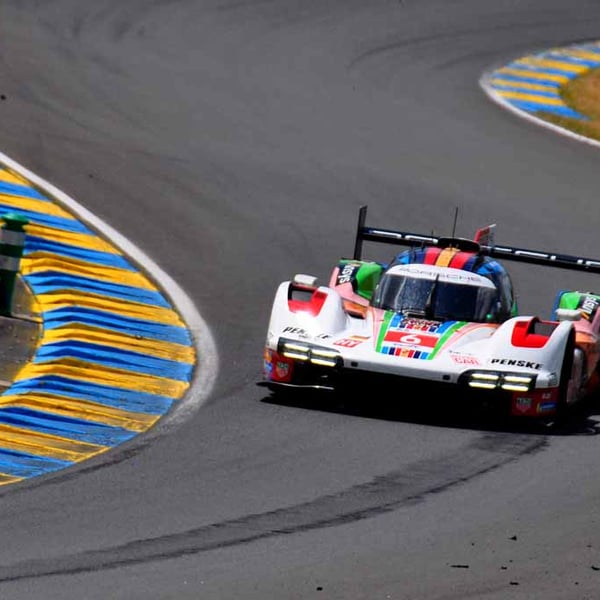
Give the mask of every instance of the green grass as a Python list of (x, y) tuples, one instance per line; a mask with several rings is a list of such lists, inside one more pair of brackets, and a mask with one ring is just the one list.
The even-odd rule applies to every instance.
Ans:
[(587, 121), (557, 116), (552, 114), (540, 112), (536, 114), (545, 120), (563, 128), (570, 130), (580, 135), (600, 141), (600, 69), (592, 69), (584, 75), (569, 82), (561, 90), (561, 96), (564, 102), (570, 107), (589, 118)]

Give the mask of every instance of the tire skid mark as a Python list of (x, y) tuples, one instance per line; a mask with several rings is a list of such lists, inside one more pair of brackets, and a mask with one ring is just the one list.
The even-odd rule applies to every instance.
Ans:
[(356, 522), (424, 501), (429, 495), (438, 493), (487, 473), (525, 456), (542, 451), (547, 446), (547, 438), (542, 436), (490, 433), (478, 437), (469, 444), (444, 455), (416, 462), (400, 470), (376, 477), (370, 481), (298, 505), (224, 521), (161, 537), (134, 540), (122, 545), (51, 558), (25, 561), (8, 566), (0, 566), (0, 582), (93, 572), (125, 566), (163, 560), (241, 545), (274, 537), (299, 533)]

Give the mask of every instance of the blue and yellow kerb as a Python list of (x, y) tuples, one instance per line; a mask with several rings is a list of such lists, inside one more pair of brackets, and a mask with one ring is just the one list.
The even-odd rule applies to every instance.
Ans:
[(130, 439), (154, 425), (189, 388), (196, 359), (192, 338), (188, 328), (160, 290), (117, 249), (15, 172), (0, 165), (0, 215), (15, 212), (27, 218), (25, 246), (20, 268), (20, 275), (32, 292), (41, 324), (41, 335), (31, 361), (22, 368), (9, 388), (0, 395), (0, 486), (65, 468), (103, 452)]
[(583, 120), (587, 120), (586, 116), (566, 105), (560, 94), (561, 88), (571, 80), (581, 76), (591, 69), (600, 67), (600, 41), (552, 49), (518, 59), (503, 67), (494, 71), (486, 82), (488, 91), (498, 99), (519, 110), (534, 114), (541, 112)]

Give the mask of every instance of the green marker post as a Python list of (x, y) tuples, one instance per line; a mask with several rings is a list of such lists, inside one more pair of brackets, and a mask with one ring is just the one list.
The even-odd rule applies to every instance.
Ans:
[(28, 219), (17, 213), (8, 213), (2, 216), (3, 223), (0, 227), (0, 314), (6, 316), (11, 316), (12, 304), (17, 274), (19, 272), (20, 262), (23, 252), (26, 233), (24, 227), (29, 222)]

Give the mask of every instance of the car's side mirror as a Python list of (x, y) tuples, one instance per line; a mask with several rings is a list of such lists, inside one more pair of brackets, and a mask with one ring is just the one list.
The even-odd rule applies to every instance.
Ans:
[(582, 318), (582, 314), (580, 310), (576, 309), (570, 309), (560, 308), (555, 311), (556, 316), (556, 320), (561, 321), (577, 321)]

